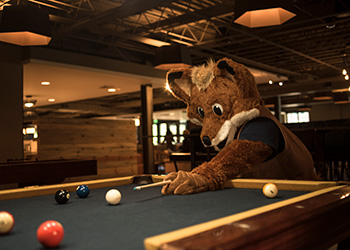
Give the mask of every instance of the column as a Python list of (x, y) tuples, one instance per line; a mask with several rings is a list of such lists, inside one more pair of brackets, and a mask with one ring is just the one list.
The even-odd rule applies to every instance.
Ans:
[(0, 115), (1, 119), (0, 126), (0, 136), (1, 140), (0, 147), (0, 162), (7, 162), (8, 160), (19, 159), (23, 159), (23, 137), (22, 133), (23, 123), (23, 76), (22, 55), (22, 49), (21, 47), (0, 42), (0, 84), (1, 88), (0, 95)]
[(158, 172), (154, 164), (154, 154), (152, 138), (153, 111), (153, 89), (151, 85), (141, 85), (141, 108), (142, 113), (141, 117), (142, 135), (143, 156), (144, 174), (154, 174)]

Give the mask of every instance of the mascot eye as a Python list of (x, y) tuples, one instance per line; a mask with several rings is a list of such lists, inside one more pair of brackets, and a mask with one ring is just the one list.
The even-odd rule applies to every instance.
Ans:
[(216, 105), (215, 103), (212, 107), (213, 111), (216, 115), (221, 116), (223, 113), (223, 109), (221, 105), (216, 103)]
[(204, 118), (204, 109), (201, 107), (197, 107), (197, 113), (199, 114), (201, 118)]

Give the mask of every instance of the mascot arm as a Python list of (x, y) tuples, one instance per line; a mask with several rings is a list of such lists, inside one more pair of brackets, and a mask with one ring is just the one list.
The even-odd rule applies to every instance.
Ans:
[(164, 179), (173, 181), (163, 187), (162, 192), (164, 195), (173, 194), (190, 194), (208, 191), (212, 191), (222, 189), (224, 188), (224, 183), (228, 180), (249, 172), (253, 167), (263, 162), (273, 153), (273, 149), (265, 143), (245, 140), (234, 140), (214, 157), (211, 161), (204, 163), (190, 172), (181, 171), (177, 172), (172, 172)]

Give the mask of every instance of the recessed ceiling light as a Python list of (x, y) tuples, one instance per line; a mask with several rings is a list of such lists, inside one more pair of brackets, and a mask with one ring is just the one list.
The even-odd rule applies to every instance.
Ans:
[(116, 92), (116, 89), (114, 88), (110, 88), (109, 87), (108, 92), (112, 93)]
[(40, 83), (42, 84), (41, 85), (47, 86), (51, 84), (50, 83), (49, 81), (44, 81)]
[(33, 97), (30, 95), (26, 95), (26, 98), (24, 102), (24, 106), (28, 108), (30, 108), (34, 106), (36, 104), (37, 100), (31, 98)]
[(120, 88), (109, 87), (107, 90), (109, 93), (114, 93), (121, 90), (120, 89)]
[(106, 90), (110, 93), (114, 93), (121, 90), (120, 88), (116, 88), (112, 86), (108, 86), (105, 85), (100, 87), (102, 89), (108, 89)]
[(55, 98), (49, 98), (48, 101), (51, 102), (55, 102)]
[(24, 106), (29, 108), (34, 106), (34, 103), (32, 102), (26, 102), (24, 105)]

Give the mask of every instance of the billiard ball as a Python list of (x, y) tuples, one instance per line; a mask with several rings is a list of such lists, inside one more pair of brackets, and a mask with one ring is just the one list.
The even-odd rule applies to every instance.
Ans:
[(121, 193), (116, 189), (111, 189), (106, 193), (105, 197), (106, 201), (111, 205), (115, 205), (119, 203), (121, 199)]
[(69, 193), (67, 190), (58, 190), (55, 195), (55, 199), (57, 203), (62, 204), (67, 203), (70, 198), (70, 194)]
[(52, 248), (56, 247), (60, 244), (63, 239), (64, 235), (64, 231), (63, 226), (58, 222), (53, 220), (49, 220), (42, 223), (37, 230), (37, 238), (40, 243), (45, 247), (48, 248)]
[(264, 185), (262, 190), (264, 195), (269, 198), (273, 198), (276, 197), (278, 193), (278, 189), (276, 185), (272, 183), (268, 183)]
[(90, 191), (87, 185), (79, 185), (76, 190), (77, 195), (81, 198), (86, 198), (89, 194)]
[(13, 215), (8, 212), (4, 211), (0, 211), (0, 234), (8, 234), (13, 229), (15, 221)]

